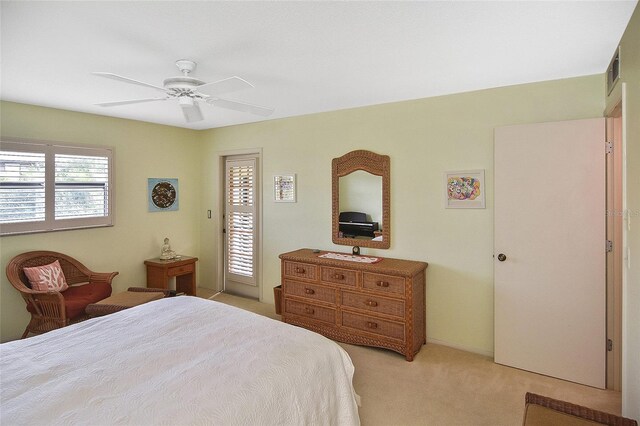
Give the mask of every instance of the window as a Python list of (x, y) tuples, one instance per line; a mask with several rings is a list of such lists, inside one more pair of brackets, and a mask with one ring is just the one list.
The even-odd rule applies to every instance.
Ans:
[(0, 149), (0, 235), (6, 235), (113, 225), (113, 177), (112, 148), (66, 145), (55, 143), (29, 141), (3, 140)]
[(228, 159), (226, 163), (226, 243), (227, 257), (226, 280), (234, 281), (255, 286), (257, 285), (255, 277), (255, 250), (256, 228), (255, 224), (256, 210), (255, 196), (256, 192), (256, 181), (255, 177), (256, 159)]

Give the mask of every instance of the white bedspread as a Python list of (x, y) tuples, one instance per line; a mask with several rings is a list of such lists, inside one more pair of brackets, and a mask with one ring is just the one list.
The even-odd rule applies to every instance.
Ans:
[(335, 343), (315, 333), (216, 302), (185, 296), (160, 300), (20, 341), (1, 344), (0, 385), (1, 392), (0, 421), (2, 425), (42, 425), (61, 424), (94, 425), (128, 424), (137, 425), (161, 424), (166, 425), (200, 424), (227, 425), (358, 425), (359, 419), (352, 381), (354, 367), (347, 353)]

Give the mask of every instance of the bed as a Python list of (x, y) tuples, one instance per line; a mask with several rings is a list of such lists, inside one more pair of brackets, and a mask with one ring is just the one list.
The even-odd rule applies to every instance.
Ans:
[(9, 425), (30, 424), (160, 424), (173, 425), (196, 424), (235, 425), (359, 425), (357, 397), (352, 385), (354, 367), (347, 353), (334, 342), (318, 334), (213, 301), (186, 296), (158, 300), (110, 315), (93, 319), (37, 336), (0, 345), (0, 386), (1, 392), (0, 423)]

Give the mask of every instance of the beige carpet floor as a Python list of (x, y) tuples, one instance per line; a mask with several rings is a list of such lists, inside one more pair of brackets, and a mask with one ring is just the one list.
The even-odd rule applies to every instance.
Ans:
[[(349, 354), (355, 366), (354, 387), (363, 400), (359, 411), (363, 426), (416, 425), (521, 425), (524, 411), (524, 396), (526, 392), (532, 392), (620, 415), (621, 397), (619, 392), (601, 390), (496, 364), (488, 357), (434, 344), (426, 344), (411, 362), (406, 362), (402, 356), (387, 350), (350, 345), (339, 343)], [(198, 295), (241, 308), (279, 320), (272, 305), (223, 293), (213, 296), (214, 292), (199, 288)]]

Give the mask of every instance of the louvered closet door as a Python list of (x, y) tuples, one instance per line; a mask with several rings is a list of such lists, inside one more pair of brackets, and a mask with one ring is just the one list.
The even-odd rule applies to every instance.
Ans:
[(226, 251), (225, 262), (225, 291), (258, 298), (259, 294), (257, 286), (256, 265), (257, 207), (257, 199), (256, 195), (257, 179), (256, 158), (228, 158), (226, 162), (226, 171), (225, 198), (226, 202), (225, 219), (225, 247)]

